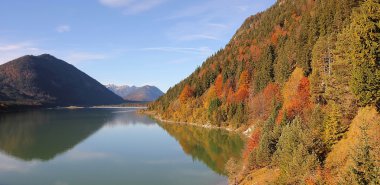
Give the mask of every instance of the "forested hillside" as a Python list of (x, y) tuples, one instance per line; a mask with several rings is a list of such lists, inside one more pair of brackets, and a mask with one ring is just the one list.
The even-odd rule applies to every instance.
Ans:
[(380, 99), (380, 0), (278, 0), (270, 9), (248, 18), (226, 46), (209, 58), (190, 76), (172, 88), (149, 108), (162, 118), (175, 121), (188, 122), (232, 128), (249, 133), (250, 137), (244, 155), (244, 160), (235, 164), (229, 163), (234, 172), (229, 176), (236, 182), (251, 184), (256, 181), (247, 177), (264, 168), (273, 174), (271, 181), (281, 184), (380, 184), (380, 178), (380, 119), (379, 115)]

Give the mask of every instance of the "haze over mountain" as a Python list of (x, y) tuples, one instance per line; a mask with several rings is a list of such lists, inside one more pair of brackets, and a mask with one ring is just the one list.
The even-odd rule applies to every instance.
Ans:
[(27, 55), (11, 61), (0, 66), (0, 104), (11, 105), (51, 106), (86, 106), (110, 104), (119, 104), (124, 102), (124, 100), (110, 91), (97, 81), (78, 69), (62, 60), (58, 59), (53, 56), (46, 54), (38, 56)]
[(147, 85), (142, 87), (130, 86), (127, 85), (119, 86), (112, 84), (108, 84), (110, 85), (106, 85), (107, 88), (124, 99), (130, 101), (154, 101), (164, 94), (160, 89), (154, 86), (151, 86)]

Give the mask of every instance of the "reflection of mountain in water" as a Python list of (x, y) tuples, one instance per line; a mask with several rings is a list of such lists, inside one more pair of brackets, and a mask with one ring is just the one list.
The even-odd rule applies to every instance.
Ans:
[(206, 165), (217, 173), (225, 176), (225, 165), (231, 157), (235, 158), (239, 160), (241, 155), (241, 151), (244, 146), (244, 142), (240, 136), (240, 135), (232, 133), (225, 131), (213, 129), (207, 129), (199, 127), (182, 125), (170, 124), (162, 123), (161, 126), (172, 136), (179, 142), (183, 149), (185, 153), (189, 154), (194, 158), (199, 160), (205, 163)]
[(32, 160), (36, 159), (41, 160), (48, 160), (52, 159), (57, 155), (64, 152), (73, 147), (94, 133), (103, 126), (106, 122), (112, 118), (112, 114), (109, 111), (81, 109), (83, 110), (41, 110), (26, 112), (0, 115), (0, 149), (8, 154), (23, 160)]
[(112, 111), (113, 115), (113, 116), (112, 120), (108, 122), (108, 125), (134, 125), (139, 124), (150, 125), (154, 125), (157, 123), (154, 120), (144, 115), (138, 114), (135, 109), (130, 109), (120, 110), (119, 109)]

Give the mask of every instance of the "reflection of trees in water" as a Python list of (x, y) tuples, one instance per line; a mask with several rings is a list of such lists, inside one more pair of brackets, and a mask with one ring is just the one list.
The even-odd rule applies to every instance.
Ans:
[(231, 133), (222, 130), (214, 129), (207, 129), (200, 127), (184, 125), (170, 124), (162, 123), (161, 126), (172, 136), (178, 141), (183, 148), (184, 152), (192, 156), (193, 158), (203, 162), (210, 168), (217, 173), (222, 175), (226, 175), (225, 170), (225, 165), (230, 158), (235, 158), (240, 160), (241, 156), (241, 151), (244, 146), (244, 142), (239, 134)]
[(94, 133), (103, 126), (106, 122), (112, 118), (112, 114), (107, 111), (98, 110), (98, 111), (84, 109), (82, 110), (40, 110), (16, 113), (4, 114), (0, 115), (0, 149), (8, 154), (23, 160), (32, 160), (36, 159), (41, 160), (48, 160), (52, 159), (57, 155), (64, 152), (73, 147)]

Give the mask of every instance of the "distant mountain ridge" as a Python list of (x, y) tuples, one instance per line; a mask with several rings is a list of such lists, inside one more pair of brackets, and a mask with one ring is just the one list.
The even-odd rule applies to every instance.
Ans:
[(112, 84), (108, 84), (110, 85), (106, 85), (107, 88), (124, 99), (130, 101), (146, 101), (148, 102), (157, 100), (160, 97), (164, 94), (160, 89), (154, 86), (150, 86), (148, 85), (140, 87), (135, 86), (131, 86), (125, 85), (119, 86)]
[(47, 54), (37, 56), (27, 55), (11, 61), (0, 66), (0, 105), (19, 106), (79, 106), (87, 106), (111, 104), (122, 104), (124, 100), (109, 90), (97, 81), (78, 69), (64, 61)]

